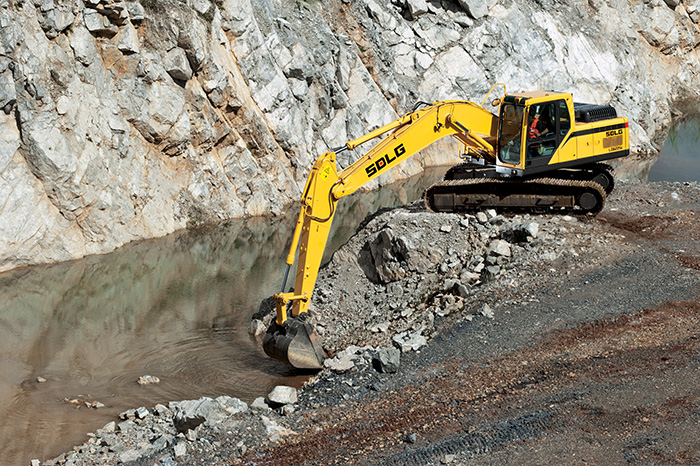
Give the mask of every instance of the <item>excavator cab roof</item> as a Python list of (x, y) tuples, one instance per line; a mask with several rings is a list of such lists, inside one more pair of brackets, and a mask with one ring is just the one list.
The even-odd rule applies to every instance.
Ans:
[(519, 104), (525, 104), (526, 101), (533, 100), (542, 100), (546, 101), (548, 100), (572, 98), (570, 93), (568, 93), (553, 91), (537, 90), (533, 91), (510, 94), (504, 97), (504, 102), (507, 102)]

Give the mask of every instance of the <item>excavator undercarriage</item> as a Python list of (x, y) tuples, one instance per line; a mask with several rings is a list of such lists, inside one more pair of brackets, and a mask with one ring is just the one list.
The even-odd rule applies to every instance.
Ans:
[(508, 178), (500, 177), (494, 169), (470, 164), (460, 164), (449, 169), (445, 175), (444, 180), (429, 187), (424, 194), (424, 200), (428, 209), (434, 212), (448, 212), (461, 213), (475, 211), (486, 208), (496, 208), (500, 210), (581, 214), (597, 214), (603, 207), (607, 196), (615, 186), (611, 167), (604, 164), (593, 164), (586, 167), (574, 169), (562, 169), (548, 173), (546, 177), (530, 177)]

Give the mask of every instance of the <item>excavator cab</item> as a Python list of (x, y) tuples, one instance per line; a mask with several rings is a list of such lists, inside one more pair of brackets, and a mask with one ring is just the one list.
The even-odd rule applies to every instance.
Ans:
[(496, 170), (502, 174), (520, 177), (564, 168), (577, 167), (629, 155), (629, 140), (628, 119), (618, 116), (612, 106), (574, 103), (572, 95), (568, 93), (541, 91), (505, 95), (500, 104), (497, 152), (498, 158)]
[[(527, 173), (533, 173), (539, 169), (549, 170), (548, 166), (557, 160), (556, 153), (571, 131), (572, 98), (570, 94), (558, 93), (545, 93), (540, 92), (524, 94), (519, 97), (506, 95), (501, 106), (498, 145), (498, 161), (505, 167), (511, 170), (511, 174), (521, 176)], [(502, 173), (509, 173), (506, 169)]]

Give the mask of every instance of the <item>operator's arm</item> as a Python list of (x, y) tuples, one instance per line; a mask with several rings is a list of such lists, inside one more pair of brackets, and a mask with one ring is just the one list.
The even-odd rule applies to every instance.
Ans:
[(534, 138), (538, 138), (542, 137), (548, 133), (548, 129), (546, 124), (540, 119), (539, 121), (538, 119), (533, 130), (533, 136)]

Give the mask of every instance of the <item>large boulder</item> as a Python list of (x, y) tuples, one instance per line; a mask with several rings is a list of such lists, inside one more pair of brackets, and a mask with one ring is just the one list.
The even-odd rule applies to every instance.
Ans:
[(241, 411), (246, 411), (248, 408), (246, 404), (235, 398), (224, 396), (214, 399), (205, 397), (195, 400), (188, 400), (171, 403), (171, 408), (174, 412), (173, 423), (176, 429), (180, 432), (186, 432), (194, 429), (207, 421), (210, 425), (220, 421), (229, 415)]
[(383, 283), (388, 283), (402, 279), (409, 273), (417, 271), (423, 272), (435, 267), (441, 260), (444, 253), (430, 245), (411, 240), (408, 236), (398, 235), (390, 228), (384, 228), (375, 234), (366, 244), (359, 255), (358, 262), (370, 280)]

